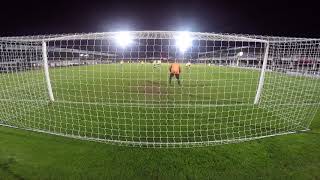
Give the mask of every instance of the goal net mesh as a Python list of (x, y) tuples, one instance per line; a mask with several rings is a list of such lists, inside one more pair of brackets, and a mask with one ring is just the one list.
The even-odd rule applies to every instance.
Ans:
[[(145, 31), (143, 32), (116, 32), (16, 37), (0, 37), (0, 125), (89, 140), (133, 146), (156, 147), (190, 147), (232, 143), (307, 130), (319, 106), (320, 97), (318, 91), (320, 87), (320, 39), (293, 38), (190, 32), (178, 42), (180, 32), (167, 32)], [(171, 64), (179, 64), (180, 72), (171, 75)]]

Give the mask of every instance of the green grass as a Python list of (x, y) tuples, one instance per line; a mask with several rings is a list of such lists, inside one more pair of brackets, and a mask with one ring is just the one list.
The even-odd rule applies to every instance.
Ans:
[(267, 72), (263, 94), (259, 105), (253, 105), (260, 71), (230, 67), (195, 65), (189, 70), (183, 68), (181, 76), (183, 86), (178, 86), (174, 79), (171, 86), (168, 82), (168, 65), (164, 64), (159, 68), (153, 69), (151, 64), (127, 64), (123, 65), (115, 64), (58, 68), (51, 68), (50, 72), (55, 102), (49, 104), (43, 70), (37, 70), (6, 74), (0, 74), (0, 103), (1, 112), (0, 117), (4, 124), (25, 128), (48, 131), (52, 133), (64, 135), (98, 139), (104, 141), (119, 141), (131, 144), (153, 146), (174, 146), (205, 145), (209, 142), (216, 144), (269, 136), (308, 128), (310, 122), (316, 110), (314, 103), (318, 103), (317, 89), (320, 87), (319, 80), (300, 76), (296, 77), (274, 72)]
[[(182, 78), (182, 86), (168, 84), (168, 66), (164, 64), (160, 69), (154, 69), (149, 65), (125, 64), (124, 66), (116, 65), (101, 65), (50, 69), (50, 73), (56, 102), (48, 103), (44, 76), (42, 70), (38, 70), (8, 74), (0, 74), (0, 118), (2, 123), (19, 127), (42, 130), (65, 135), (70, 135), (108, 140), (120, 140), (124, 142), (135, 142), (150, 143), (149, 146), (167, 146), (174, 143), (199, 142), (214, 141), (218, 144), (231, 140), (246, 139), (300, 130), (308, 128), (313, 116), (317, 109), (319, 80), (300, 76), (295, 77), (273, 72), (267, 72), (264, 89), (260, 105), (252, 105), (254, 98), (260, 71), (227, 67), (208, 67), (197, 65), (190, 70), (183, 69)], [(0, 179), (210, 179), (320, 179), (320, 114), (317, 114), (308, 131), (295, 134), (273, 137), (235, 144), (231, 144), (209, 147), (181, 149), (134, 148), (94, 142), (84, 141), (0, 126)]]
[(0, 127), (0, 179), (42, 179), (120, 179), (303, 179), (320, 179), (320, 116), (319, 112), (311, 126), (311, 131), (296, 134), (273, 137), (241, 143), (199, 148), (181, 149), (158, 149), (125, 147), (78, 140), (8, 128)]

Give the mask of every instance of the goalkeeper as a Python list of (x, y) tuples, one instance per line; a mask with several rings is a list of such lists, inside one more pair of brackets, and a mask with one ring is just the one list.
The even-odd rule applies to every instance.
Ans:
[(180, 85), (180, 78), (181, 68), (179, 64), (178, 63), (174, 63), (170, 65), (169, 70), (170, 75), (169, 76), (169, 84), (171, 84), (172, 78), (174, 76), (175, 76), (178, 82), (178, 85)]

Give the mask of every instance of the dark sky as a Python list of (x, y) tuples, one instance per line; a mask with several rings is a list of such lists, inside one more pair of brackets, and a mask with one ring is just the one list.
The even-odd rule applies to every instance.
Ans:
[(6, 0), (6, 3), (1, 1), (0, 18), (0, 36), (28, 35), (62, 33), (99, 32), (105, 31), (128, 30), (183, 30), (207, 32), (238, 33), (307, 37), (320, 37), (320, 6), (315, 1), (301, 0), (296, 2), (293, 0), (289, 1), (259, 0), (244, 1), (184, 0), (155, 0), (97, 1), (75, 1), (69, 0), (61, 1), (57, 0), (27, 1), (22, 1)]

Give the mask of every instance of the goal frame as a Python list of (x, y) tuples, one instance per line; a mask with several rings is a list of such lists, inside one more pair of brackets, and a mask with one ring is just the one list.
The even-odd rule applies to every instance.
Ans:
[[(225, 99), (219, 99), (218, 95), (220, 93), (219, 91), (212, 93), (210, 88), (210, 93), (204, 91), (203, 92), (196, 90), (196, 92), (203, 96), (198, 99), (191, 99), (192, 103), (190, 103), (190, 99), (187, 100), (181, 98), (182, 100), (175, 104), (169, 104), (165, 101), (159, 101), (159, 104), (155, 103), (153, 97), (161, 98), (161, 95), (155, 93), (157, 90), (152, 87), (149, 89), (150, 92), (146, 93), (147, 83), (147, 78), (142, 78), (142, 82), (144, 80), (144, 84), (137, 84), (139, 86), (130, 88), (128, 92), (123, 91), (124, 88), (122, 87), (122, 91), (119, 93), (127, 93), (130, 94), (132, 89), (137, 90), (133, 91), (133, 96), (138, 97), (138, 98), (126, 103), (123, 99), (126, 98), (121, 94), (122, 98), (120, 101), (118, 101), (117, 97), (113, 100), (110, 94), (108, 94), (108, 98), (115, 101), (102, 101), (102, 102), (96, 102), (97, 99), (106, 100), (100, 97), (99, 95), (92, 99), (89, 99), (88, 102), (82, 99), (90, 93), (85, 94), (86, 93), (73, 95), (70, 95), (68, 93), (64, 93), (71, 97), (71, 100), (62, 98), (63, 90), (68, 89), (61, 86), (56, 88), (55, 81), (63, 79), (63, 74), (55, 74), (51, 60), (61, 55), (56, 55), (56, 57), (51, 57), (54, 56), (52, 52), (55, 52), (55, 50), (59, 53), (76, 53), (81, 55), (81, 53), (86, 53), (81, 58), (85, 58), (91, 55), (94, 56), (102, 55), (109, 58), (109, 51), (102, 51), (101, 49), (100, 52), (92, 50), (90, 48), (84, 50), (76, 47), (74, 48), (69, 48), (67, 46), (64, 49), (59, 42), (80, 42), (80, 45), (76, 44), (76, 46), (81, 46), (81, 41), (98, 40), (99, 43), (101, 40), (114, 41), (119, 32), (88, 33), (88, 34), (63, 34), (63, 35), (23, 36), (23, 37), (0, 37), (0, 43), (4, 43), (8, 42), (11, 46), (17, 46), (12, 48), (17, 50), (28, 47), (29, 43), (38, 53), (36, 58), (40, 57), (39, 61), (41, 63), (40, 70), (36, 72), (40, 74), (44, 84), (41, 84), (41, 90), (44, 88), (40, 97), (41, 100), (37, 101), (35, 104), (48, 105), (49, 103), (53, 108), (57, 103), (61, 103), (58, 108), (56, 107), (57, 115), (55, 115), (62, 119), (64, 114), (63, 114), (63, 108), (67, 109), (69, 108), (80, 109), (84, 111), (78, 114), (75, 114), (76, 116), (71, 118), (72, 123), (69, 128), (67, 121), (65, 127), (52, 127), (60, 130), (56, 131), (45, 130), (45, 129), (37, 128), (37, 125), (40, 126), (40, 123), (36, 124), (37, 122), (34, 120), (28, 122), (23, 122), (31, 124), (35, 123), (36, 125), (34, 127), (17, 126), (9, 124), (6, 124), (6, 121), (1, 121), (1, 113), (0, 111), (0, 125), (86, 140), (122, 144), (130, 146), (144, 146), (144, 147), (193, 147), (193, 146), (207, 146), (207, 145), (234, 143), (296, 132), (294, 128), (299, 129), (297, 127), (307, 130), (312, 120), (307, 118), (302, 122), (301, 118), (300, 119), (294, 119), (295, 116), (299, 115), (304, 109), (307, 109), (307, 106), (313, 107), (309, 114), (311, 116), (317, 108), (319, 108), (320, 104), (317, 100), (302, 102), (302, 110), (293, 108), (300, 108), (297, 104), (290, 104), (291, 102), (298, 102), (299, 96), (305, 92), (298, 92), (300, 90), (298, 89), (288, 93), (283, 91), (283, 94), (293, 98), (293, 100), (286, 104), (286, 99), (282, 101), (280, 99), (279, 104), (273, 104), (274, 99), (269, 96), (277, 97), (278, 96), (277, 92), (273, 93), (274, 84), (272, 84), (278, 80), (282, 80), (285, 81), (286, 78), (280, 77), (282, 75), (286, 73), (281, 74), (279, 76), (268, 73), (274, 70), (268, 68), (271, 67), (270, 62), (273, 61), (274, 56), (278, 56), (274, 54), (278, 44), (286, 44), (284, 46), (294, 46), (295, 49), (293, 50), (298, 52), (300, 49), (299, 45), (294, 45), (294, 43), (313, 42), (313, 41), (320, 42), (320, 39), (308, 39), (308, 38), (285, 38), (285, 37), (255, 36), (255, 35), (217, 34), (217, 33), (199, 33), (199, 32), (190, 32), (190, 36), (199, 41), (199, 46), (200, 47), (200, 41), (204, 42), (205, 45), (202, 45), (207, 48), (207, 41), (227, 42), (228, 44), (221, 43), (220, 47), (216, 46), (222, 51), (227, 49), (227, 51), (239, 50), (239, 46), (242, 53), (242, 49), (244, 46), (250, 47), (250, 44), (258, 52), (253, 58), (256, 58), (255, 62), (249, 65), (248, 60), (241, 60), (241, 57), (238, 56), (237, 59), (231, 59), (236, 57), (228, 54), (222, 58), (227, 58), (222, 60), (222, 66), (218, 60), (214, 59), (214, 47), (212, 52), (211, 49), (204, 49), (204, 53), (212, 53), (212, 57), (207, 57), (215, 62), (212, 68), (220, 68), (223, 75), (232, 75), (234, 79), (231, 78), (231, 86), (227, 85), (227, 79), (222, 80), (211, 78), (199, 83), (211, 83), (211, 87), (217, 87), (217, 90), (222, 89), (221, 93)], [(130, 31), (131, 36), (140, 43), (140, 41), (147, 39), (156, 41), (157, 40), (162, 43), (163, 40), (173, 40), (179, 34), (179, 31)], [(186, 125), (184, 124), (181, 125), (179, 130), (173, 128), (173, 135), (170, 136), (173, 140), (165, 140), (165, 138), (169, 139), (168, 133), (171, 127), (169, 124), (167, 128), (167, 138), (156, 134), (164, 130), (160, 127), (167, 123), (170, 109), (177, 109), (182, 112), (177, 113), (182, 118), (175, 122), (174, 120), (172, 126), (180, 126), (176, 125), (174, 123), (180, 121), (181, 124), (185, 107), (185, 114), (187, 114), (187, 117)], [(119, 121), (111, 120), (111, 134), (103, 133), (100, 132), (99, 126), (103, 126), (100, 124), (98, 117), (98, 122), (92, 122), (92, 114), (96, 113), (97, 116), (99, 116), (97, 112), (90, 111), (93, 106), (106, 106), (109, 108), (109, 114), (116, 112), (117, 115), (105, 116), (105, 109), (97, 109), (104, 114), (99, 117), (112, 119), (112, 118), (118, 118)], [(120, 106), (131, 108), (131, 110), (137, 107), (143, 106), (145, 109), (136, 113), (139, 114), (139, 118), (145, 116), (145, 119), (143, 119), (136, 124), (130, 118), (133, 118), (133, 115), (135, 112), (128, 112), (129, 115), (124, 115), (125, 117), (121, 117), (120, 113), (121, 107), (118, 107), (118, 102), (120, 102)], [(244, 87), (244, 90), (235, 90), (236, 92), (234, 96), (225, 94), (233, 94), (232, 90), (234, 86), (236, 89), (238, 85), (239, 89), (242, 82), (238, 78), (240, 78), (240, 71), (249, 72), (250, 76), (249, 84), (250, 88), (247, 89)], [(260, 117), (253, 117), (259, 113), (255, 111), (266, 111), (266, 112), (262, 112), (264, 117), (261, 118), (262, 119), (272, 118), (267, 116), (272, 116), (280, 119), (278, 123), (277, 120), (269, 120), (273, 122), (267, 122), (275, 126), (280, 125), (283, 131), (277, 131), (277, 128), (271, 129), (271, 125), (269, 127), (268, 124), (262, 120), (260, 122), (255, 122)], [(291, 86), (294, 87), (294, 80), (302, 81), (303, 78), (298, 78), (301, 77), (304, 77), (303, 73), (299, 74), (300, 72), (294, 72), (297, 73), (292, 75), (292, 77), (299, 77), (294, 79), (291, 83), (290, 79), (286, 82), (289, 87), (285, 87), (290, 89)], [(186, 60), (192, 59), (188, 57), (186, 59), (185, 54), (188, 54), (188, 50), (187, 53), (179, 51), (175, 52), (177, 54), (180, 54), (175, 57), (174, 61), (182, 61), (185, 62)], [(76, 125), (79, 130), (78, 135), (72, 131), (76, 131), (73, 124), (74, 121), (79, 121), (79, 117), (84, 118), (90, 116), (87, 121), (86, 118), (84, 124)], [(102, 91), (102, 87), (107, 85), (102, 85), (101, 79), (106, 79), (109, 80), (109, 74), (103, 77), (98, 75), (99, 84), (99, 89), (93, 86), (94, 87), (93, 93), (97, 89), (98, 93)], [(203, 131), (212, 131), (213, 134), (215, 131), (220, 131), (220, 136), (226, 136), (225, 139), (214, 138), (211, 139), (208, 136), (216, 136)], [(208, 62), (205, 58), (208, 56), (201, 56), (204, 57), (204, 60), (200, 60), (201, 51), (197, 52), (198, 59), (195, 59), (202, 63), (198, 63), (206, 67)], [(196, 124), (197, 116), (208, 114), (208, 119), (201, 121), (202, 124)], [(221, 108), (223, 112), (224, 107), (232, 107), (230, 109), (226, 108), (224, 112), (227, 117), (216, 116), (219, 113), (217, 109)], [(146, 114), (143, 115), (138, 113), (148, 112), (146, 109), (148, 108), (152, 110), (152, 117), (148, 119)], [(286, 110), (286, 108), (295, 113), (289, 117), (284, 117), (290, 113), (279, 113), (281, 110)], [(119, 47), (120, 50), (116, 48), (116, 51), (123, 54), (121, 58), (125, 59), (125, 47)], [(153, 99), (145, 99), (145, 102), (143, 102), (143, 99), (139, 99), (138, 95), (143, 95), (143, 92), (145, 97), (151, 94)], [(90, 134), (90, 127), (92, 132), (91, 135), (94, 134), (92, 129), (97, 128), (98, 129), (98, 137), (87, 135), (87, 133)], [(123, 63), (125, 65), (117, 66), (116, 68), (120, 69), (127, 65), (127, 67), (130, 66), (131, 59), (126, 59), (126, 63)], [(241, 114), (239, 116), (247, 117), (248, 114), (249, 118), (248, 122), (246, 120), (237, 119), (237, 113)], [(214, 117), (218, 117), (217, 120), (209, 116), (209, 113), (202, 111), (207, 108), (210, 113), (215, 113)], [(113, 138), (114, 135), (113, 132), (117, 131), (112, 128), (118, 129), (118, 132), (123, 131), (125, 133), (121, 134), (119, 133), (118, 137)], [(86, 89), (90, 83), (88, 83), (87, 79), (78, 81), (81, 87), (81, 82), (84, 82)], [(146, 127), (139, 127), (138, 130), (134, 130), (133, 126), (138, 126), (138, 123), (146, 123), (141, 125)], [(230, 123), (232, 127), (221, 127), (222, 123)], [(157, 120), (155, 117), (159, 116), (160, 125), (158, 123), (155, 128), (153, 126)], [(89, 110), (90, 112), (88, 116), (84, 113), (87, 109), (84, 107), (89, 106)], [(157, 80), (164, 82), (164, 76), (155, 77), (158, 78)], [(320, 57), (320, 52), (311, 55), (317, 58)], [(87, 66), (82, 71), (87, 78)], [(126, 77), (124, 76), (119, 77), (117, 80), (124, 81)], [(161, 109), (164, 109), (164, 113), (167, 113), (166, 118), (162, 118), (163, 114)], [(81, 134), (81, 126), (84, 126), (84, 135)], [(71, 85), (74, 85), (72, 80), (75, 79), (75, 76), (70, 78)], [(218, 83), (213, 85), (210, 80), (216, 80)], [(116, 57), (112, 65), (116, 66), (117, 63)], [(99, 132), (102, 137), (110, 135), (111, 138), (101, 138)], [(152, 72), (160, 72), (159, 69), (153, 69)], [(71, 90), (77, 90), (77, 86), (71, 87)], [(211, 95), (213, 94), (217, 96), (216, 99), (213, 98), (211, 99)], [(45, 106), (47, 114), (51, 110)], [(210, 99), (203, 94), (210, 94)], [(281, 125), (282, 121), (284, 121), (290, 125), (284, 124)], [(247, 44), (241, 47), (241, 43), (245, 42)], [(154, 56), (154, 49), (149, 51), (153, 51), (153, 58), (159, 58)], [(178, 46), (169, 42), (170, 46)], [(24, 103), (22, 107), (28, 107), (25, 105), (28, 99)], [(242, 114), (238, 112), (250, 112), (246, 114)], [(132, 49), (129, 48), (130, 58)], [(114, 111), (109, 107), (116, 108), (116, 111)], [(176, 86), (168, 86), (164, 88), (176, 87)], [(281, 109), (280, 106), (289, 105)], [(199, 131), (200, 135), (196, 135), (196, 131)], [(254, 130), (245, 128), (250, 128), (254, 126)], [(135, 133), (138, 131), (139, 135), (133, 135)], [(229, 42), (235, 43), (229, 46)], [(221, 125), (216, 129), (215, 125)], [(266, 129), (266, 133), (260, 129)], [(195, 126), (201, 127), (199, 129), (196, 129)], [(147, 46), (146, 49), (141, 51), (148, 51)], [(230, 68), (224, 72), (223, 69)], [(37, 118), (41, 117), (41, 115), (37, 114), (35, 116), (39, 115)], [(56, 43), (59, 45), (56, 46), (52, 44)], [(189, 72), (192, 72), (194, 65)], [(160, 55), (162, 59), (162, 49)], [(151, 84), (154, 85), (153, 78)], [(10, 96), (6, 101), (10, 101)], [(72, 98), (81, 99), (79, 101)], [(130, 137), (130, 132), (134, 137)], [(141, 134), (145, 133), (145, 136), (141, 136)], [(62, 55), (61, 59), (66, 58)], [(1, 44), (0, 44), (0, 53), (1, 53)], [(14, 61), (15, 55), (12, 55)], [(155, 88), (161, 89), (161, 86)], [(215, 101), (211, 104), (209, 101)], [(148, 137), (149, 132), (152, 135)], [(120, 139), (120, 136), (123, 136), (123, 139)], [(181, 139), (185, 138), (185, 141), (182, 141)], [(139, 67), (145, 66), (140, 64)], [(127, 126), (132, 128), (126, 129)], [(280, 50), (286, 51), (284, 50), (286, 47)], [(122, 86), (126, 85), (122, 82)], [(217, 108), (213, 110), (209, 108)], [(213, 121), (213, 125), (209, 123)], [(57, 124), (61, 122), (53, 122)], [(125, 129), (121, 129), (120, 127), (124, 127)], [(249, 49), (246, 54), (249, 54)], [(192, 79), (194, 82), (199, 82)], [(121, 86), (121, 83), (118, 84), (118, 86)], [(174, 92), (179, 92), (174, 89)], [(306, 93), (308, 93), (308, 90), (305, 90)], [(68, 134), (68, 131), (73, 132)], [(180, 139), (180, 141), (175, 139), (174, 138)], [(68, 60), (61, 60), (61, 61), (68, 61)], [(188, 89), (189, 93), (192, 92)], [(268, 128), (270, 128), (271, 130), (268, 131)], [(215, 46), (214, 42), (212, 46)], [(243, 63), (247, 61), (247, 64)], [(117, 86), (112, 84), (111, 86)], [(185, 101), (187, 104), (183, 104)], [(42, 112), (40, 114), (46, 114)], [(66, 115), (68, 112), (64, 112)], [(273, 115), (274, 111), (276, 115)], [(189, 119), (193, 115), (195, 116)], [(152, 122), (153, 124), (147, 124)], [(190, 132), (191, 136), (188, 136)], [(203, 137), (201, 133), (204, 133)], [(219, 85), (220, 81), (222, 84)], [(64, 131), (61, 129), (65, 128)], [(142, 129), (145, 128), (144, 132)], [(79, 62), (80, 62), (80, 57), (79, 57)], [(93, 61), (98, 61), (93, 59)], [(98, 66), (101, 67), (99, 63)], [(168, 70), (166, 69), (166, 74)], [(109, 81), (107, 82), (109, 86)], [(307, 84), (307, 82), (302, 82)], [(137, 86), (134, 84), (132, 86)], [(226, 88), (231, 88), (226, 90)], [(250, 106), (249, 108), (245, 106)], [(219, 122), (221, 120), (225, 121)], [(83, 45), (84, 48), (86, 45)], [(191, 84), (188, 85), (191, 87)], [(24, 101), (25, 99), (20, 100)], [(280, 103), (284, 103), (284, 104), (280, 104)]]

